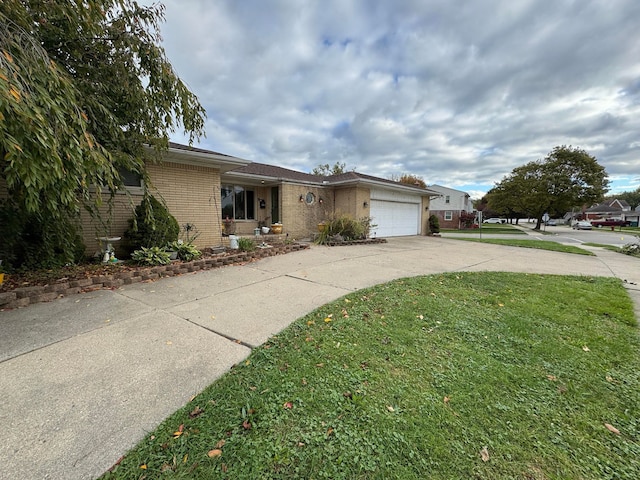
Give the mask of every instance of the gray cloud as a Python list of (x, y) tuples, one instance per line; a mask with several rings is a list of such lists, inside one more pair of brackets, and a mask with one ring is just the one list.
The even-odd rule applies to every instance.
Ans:
[(635, 1), (527, 1), (489, 0), (473, 2), (332, 0), (303, 2), (244, 0), (240, 1), (168, 0), (163, 34), (165, 48), (177, 72), (196, 93), (208, 112), (207, 137), (200, 145), (225, 153), (309, 172), (318, 163), (344, 162), (362, 172), (385, 177), (406, 172), (422, 176), (428, 182), (482, 191), (520, 164), (543, 157), (556, 145), (577, 145), (595, 155), (611, 176), (627, 186), (638, 184), (640, 142), (636, 134), (640, 129), (640, 37), (635, 33), (640, 22), (640, 4)]

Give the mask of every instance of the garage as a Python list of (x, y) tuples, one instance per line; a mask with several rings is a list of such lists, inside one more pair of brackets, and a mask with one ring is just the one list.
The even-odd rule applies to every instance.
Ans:
[(411, 236), (420, 234), (421, 216), (421, 198), (419, 197), (390, 191), (380, 190), (371, 190), (370, 214), (373, 224), (377, 225), (371, 232), (377, 237)]

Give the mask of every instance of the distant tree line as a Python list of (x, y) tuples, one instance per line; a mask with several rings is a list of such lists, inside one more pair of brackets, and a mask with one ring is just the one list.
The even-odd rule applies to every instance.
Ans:
[(516, 168), (493, 187), (476, 205), (478, 209), (512, 219), (527, 218), (535, 218), (537, 222), (535, 228), (539, 230), (543, 216), (546, 212), (551, 216), (561, 216), (574, 208), (580, 209), (584, 206), (589, 206), (602, 201), (609, 185), (608, 176), (605, 170), (592, 155), (581, 149), (568, 146), (557, 146), (543, 159), (530, 162)]

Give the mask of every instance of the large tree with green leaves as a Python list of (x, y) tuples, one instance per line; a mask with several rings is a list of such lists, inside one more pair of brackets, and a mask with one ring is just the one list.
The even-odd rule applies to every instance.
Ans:
[(598, 164), (597, 159), (580, 148), (561, 146), (555, 148), (542, 160), (534, 161), (516, 168), (492, 189), (487, 195), (489, 208), (499, 211), (509, 211), (519, 214), (525, 214), (537, 219), (536, 229), (540, 228), (543, 215), (547, 212), (560, 215), (573, 208), (596, 203), (602, 199), (608, 188), (608, 176), (604, 168)]
[[(29, 263), (29, 256), (38, 255), (67, 262), (75, 247), (74, 222), (83, 206), (95, 212), (105, 191), (111, 198), (121, 184), (119, 171), (126, 170), (146, 176), (145, 163), (159, 159), (161, 151), (168, 147), (169, 134), (181, 125), (192, 141), (204, 134), (204, 109), (174, 71), (161, 45), (159, 29), (164, 13), (163, 5), (143, 6), (132, 0), (4, 0), (0, 5), (0, 188), (9, 193), (1, 208), (0, 219), (11, 223), (11, 233), (0, 247), (0, 255), (15, 263)], [(16, 244), (32, 243), (35, 250), (16, 253)]]
[(315, 167), (314, 168), (311, 173), (314, 175), (322, 176), (326, 176), (337, 175), (342, 174), (346, 172), (346, 163), (341, 162), (337, 162), (332, 166), (328, 164), (320, 164)]

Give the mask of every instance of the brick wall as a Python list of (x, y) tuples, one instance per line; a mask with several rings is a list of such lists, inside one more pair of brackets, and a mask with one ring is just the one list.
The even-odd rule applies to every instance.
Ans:
[(201, 248), (222, 244), (222, 223), (220, 203), (220, 179), (219, 170), (211, 168), (163, 162), (162, 165), (149, 165), (148, 169), (153, 188), (160, 194), (166, 203), (169, 211), (176, 219), (181, 227), (187, 223), (195, 224), (200, 234), (194, 244)]
[[(165, 162), (161, 165), (149, 165), (148, 170), (151, 181), (150, 190), (153, 195), (164, 200), (169, 211), (176, 219), (181, 227), (187, 223), (195, 224), (200, 234), (194, 243), (200, 248), (221, 245), (220, 181), (219, 170), (210, 168)], [(116, 195), (111, 212), (106, 205), (100, 209), (101, 220), (91, 218), (86, 212), (82, 212), (81, 219), (87, 255), (93, 255), (100, 247), (100, 243), (95, 237), (108, 236), (122, 236), (128, 227), (128, 220), (133, 217), (135, 208), (142, 199), (142, 193), (136, 193), (129, 196), (122, 194)], [(114, 243), (116, 254), (118, 253), (118, 244)]]
[[(429, 215), (434, 214), (439, 218), (439, 224), (440, 228), (454, 229), (458, 229), (460, 225), (460, 211), (450, 210), (434, 210), (429, 212)], [(452, 220), (448, 221), (445, 220), (445, 212), (450, 212), (448, 211), (452, 212)]]
[[(317, 224), (326, 219), (334, 209), (334, 203), (332, 189), (315, 186), (288, 184), (282, 184), (280, 197), (281, 205), (280, 212), (281, 212), (283, 227), (283, 233), (288, 233), (290, 238), (294, 239), (309, 238), (317, 233)], [(315, 201), (309, 205), (305, 200), (306, 196), (310, 191), (315, 197)], [(303, 201), (299, 201), (302, 194)]]

